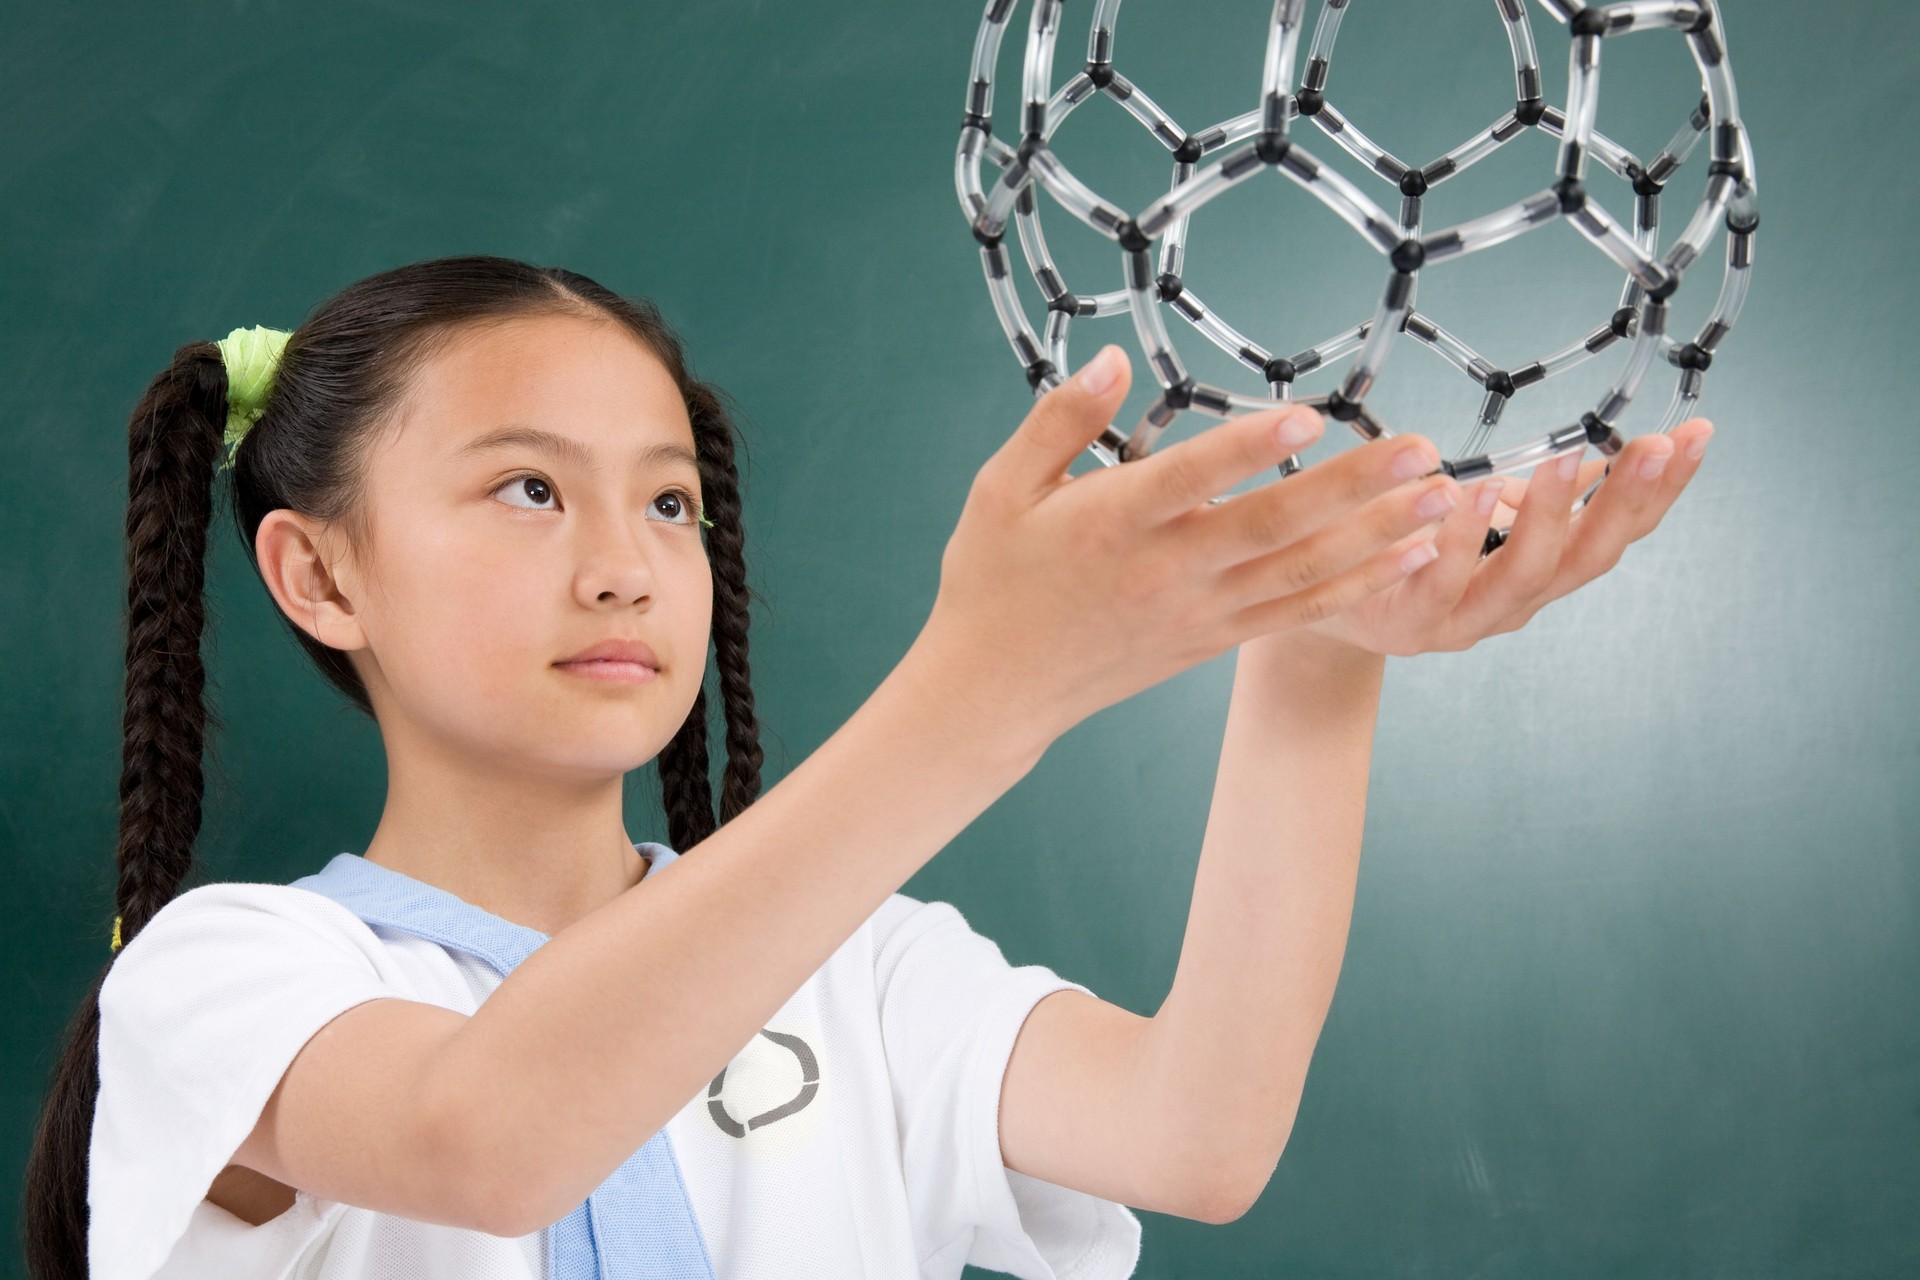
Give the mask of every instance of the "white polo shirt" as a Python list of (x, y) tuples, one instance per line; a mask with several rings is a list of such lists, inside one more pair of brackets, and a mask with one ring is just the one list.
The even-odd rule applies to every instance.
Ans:
[[(971, 929), (954, 906), (894, 894), (814, 973), (725, 1069), (721, 1095), (692, 1097), (665, 1127), (716, 1280), (957, 1278), (967, 1264), (1034, 1280), (1101, 1280), (1132, 1275), (1139, 1256), (1140, 1223), (1125, 1206), (1011, 1171), (1001, 1163), (998, 1128), (1000, 1082), (1020, 1027), (1036, 1001), (1059, 989), (1089, 990), (1040, 965), (1009, 966), (997, 945)], [(292, 1208), (257, 1227), (204, 1200), (302, 1044), (336, 1015), (368, 999), (396, 996), (473, 1014), (502, 978), (466, 952), (365, 922), (337, 900), (294, 884), (218, 883), (191, 889), (167, 904), (115, 958), (100, 992), (100, 1086), (89, 1158), (89, 1257), (92, 1280), (549, 1280), (551, 1227), (517, 1239), (425, 1223), (296, 1192)], [(671, 867), (673, 850), (646, 841), (650, 876)], [(742, 1118), (780, 1115), (751, 1127)]]

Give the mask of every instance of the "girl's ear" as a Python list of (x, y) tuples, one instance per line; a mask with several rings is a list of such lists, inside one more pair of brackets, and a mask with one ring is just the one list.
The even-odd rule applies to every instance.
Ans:
[(350, 651), (367, 648), (367, 640), (358, 619), (352, 565), (345, 547), (335, 548), (338, 532), (290, 509), (278, 508), (264, 515), (255, 537), (256, 556), (263, 579), (277, 604), (290, 619), (320, 643), (337, 650)]

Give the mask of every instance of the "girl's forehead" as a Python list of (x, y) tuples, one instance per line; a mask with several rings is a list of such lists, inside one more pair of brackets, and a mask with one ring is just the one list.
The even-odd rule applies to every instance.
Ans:
[(457, 449), (507, 424), (520, 424), (603, 443), (602, 453), (637, 436), (691, 440), (691, 427), (683, 397), (666, 366), (652, 350), (617, 323), (566, 316), (542, 316), (471, 327), (424, 360), (410, 388), (406, 413), (418, 444), (438, 453)]

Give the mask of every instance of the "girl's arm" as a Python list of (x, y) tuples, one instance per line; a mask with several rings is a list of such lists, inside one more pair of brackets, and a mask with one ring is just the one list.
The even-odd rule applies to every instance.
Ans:
[[(234, 1162), (316, 1196), (416, 1218), (520, 1236), (562, 1218), (668, 1121), (910, 876), (1029, 770), (1052, 741), (1090, 714), (1252, 638), (1332, 615), (1405, 575), (1396, 543), (1421, 529), (1420, 497), (1459, 486), (1443, 475), (1402, 484), (1436, 464), (1432, 443), (1404, 436), (1359, 446), (1289, 482), (1212, 508), (1205, 502), (1311, 443), (1323, 426), (1309, 409), (1245, 415), (1124, 466), (1070, 476), (1066, 470), (1109, 425), (1129, 383), (1119, 348), (1114, 347), (1039, 399), (1013, 438), (980, 469), (944, 555), (932, 615), (904, 659), (846, 725), (769, 791), (674, 864), (567, 927), (510, 973), (470, 1019), (417, 1001), (371, 1000), (340, 1015), (302, 1046)], [(1184, 1214), (1199, 1191), (1146, 1135), (1127, 1155), (1125, 1203)], [(1100, 1002), (1111, 1019), (1139, 1019)]]
[(1188, 1216), (1215, 1223), (1236, 1219), (1259, 1197), (1287, 1140), (1342, 961), (1354, 895), (1384, 657), (1298, 631), (1251, 640), (1240, 647), (1224, 740), (1182, 949), (1171, 990), (1154, 1017), (1145, 1020), (1078, 992), (1062, 991), (1039, 1001), (1022, 1029), (1002, 1085), (1002, 1154), (1010, 1169), (1131, 1203), (1150, 1161), (1166, 1186), (1188, 1188)]
[[(1189, 1189), (1203, 1221), (1230, 1222), (1257, 1200), (1286, 1142), (1341, 963), (1353, 900), (1384, 655), (1463, 650), (1489, 635), (1518, 630), (1542, 607), (1613, 568), (1631, 543), (1654, 529), (1700, 466), (1712, 427), (1694, 418), (1670, 433), (1637, 438), (1615, 460), (1596, 498), (1575, 514), (1570, 505), (1610, 464), (1539, 466), (1529, 480), (1490, 479), (1444, 520), (1433, 544), (1441, 555), (1418, 574), (1306, 627), (1260, 636), (1241, 645), (1223, 751), (1182, 953), (1171, 993), (1151, 1020), (1072, 991), (1057, 992), (1036, 1004), (1015, 1044), (1002, 1092), (1002, 1146), (1009, 1168), (1118, 1199), (1148, 1165)], [(1483, 561), (1479, 554), (1501, 494), (1513, 519), (1508, 544)]]

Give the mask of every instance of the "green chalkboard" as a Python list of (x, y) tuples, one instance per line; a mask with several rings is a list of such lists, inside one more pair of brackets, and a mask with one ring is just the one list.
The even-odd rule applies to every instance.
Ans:
[[(1723, 0), (1765, 213), (1751, 300), (1707, 381), (1716, 446), (1668, 521), (1601, 581), (1467, 652), (1389, 660), (1350, 948), (1290, 1143), (1261, 1201), (1225, 1227), (1146, 1213), (1142, 1277), (1884, 1277), (1920, 1275), (1920, 711), (1913, 404), (1916, 12), (1907, 4)], [(702, 373), (733, 392), (746, 417), (746, 524), (756, 591), (754, 666), (771, 786), (846, 719), (908, 647), (936, 591), (940, 554), (975, 470), (1025, 413), (1029, 391), (996, 324), (951, 170), (980, 3), (234, 3), (11, 5), (0, 11), (0, 419), (12, 478), (0, 507), (0, 904), (10, 1032), (0, 1046), (7, 1170), (23, 1163), (58, 1031), (107, 955), (118, 762), (126, 415), (178, 344), (252, 323), (288, 327), (339, 286), (397, 262), (477, 250), (567, 266), (661, 303)], [(1044, 963), (1140, 1014), (1158, 1007), (1176, 964), (1232, 675), (1229, 655), (1087, 721), (905, 888), (955, 903), (1017, 963)], [(370, 836), (384, 797), (379, 738), (306, 667), (224, 523), (210, 564), (210, 666), (223, 723), (200, 852), (207, 879), (291, 880)], [(1357, 0), (1341, 34), (1337, 101), (1383, 145), (1423, 160), (1484, 125), (1511, 100), (1511, 68), (1493, 3)], [(1363, 317), (1382, 280), (1378, 256), (1279, 182), (1194, 221), (1193, 282), (1249, 330), (1301, 345)], [(1134, 0), (1122, 16), (1118, 64), (1178, 120), (1197, 126), (1252, 107), (1268, 5)], [(1619, 277), (1567, 228), (1546, 228), (1500, 266), (1433, 277), (1431, 299), (1488, 349), (1536, 354), (1539, 336), (1590, 326)], [(1601, 126), (1653, 152), (1698, 94), (1681, 41), (1648, 35), (1605, 66)], [(1075, 169), (1137, 210), (1167, 178), (1166, 153), (1105, 100), (1058, 136)], [(1477, 399), (1465, 381), (1420, 351), (1395, 353), (1382, 411), (1446, 444)], [(1460, 180), (1454, 218), (1542, 186), (1553, 144), (1534, 136)], [(1056, 245), (1074, 287), (1119, 288), (1119, 255), (1055, 215)], [(1565, 92), (1565, 32), (1534, 5), (1551, 98)], [(633, 833), (662, 831), (651, 769), (631, 779)], [(1059, 65), (1078, 63), (1090, 5), (1071, 5)], [(1016, 93), (1018, 31), (1001, 63), (1004, 122)], [(1072, 349), (1083, 359), (1104, 329), (1083, 320)], [(19, 1266), (17, 1207), (0, 1265)]]

